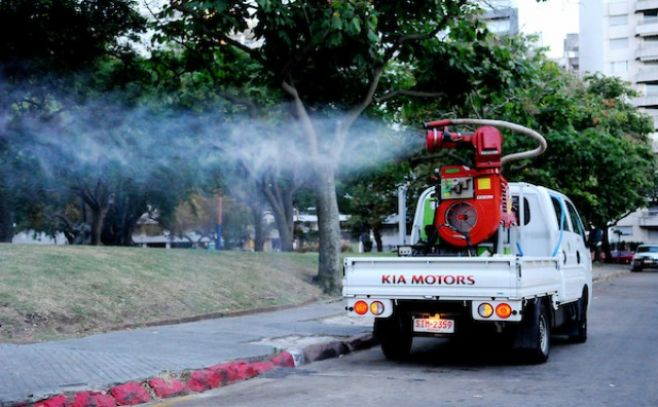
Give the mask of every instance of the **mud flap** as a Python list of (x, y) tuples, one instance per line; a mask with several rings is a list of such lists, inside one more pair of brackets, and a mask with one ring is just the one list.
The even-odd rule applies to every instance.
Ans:
[(538, 299), (534, 299), (526, 305), (523, 314), (522, 322), (515, 333), (512, 348), (515, 350), (526, 350), (533, 349), (536, 343), (533, 338), (533, 333), (537, 328), (539, 317), (540, 308)]

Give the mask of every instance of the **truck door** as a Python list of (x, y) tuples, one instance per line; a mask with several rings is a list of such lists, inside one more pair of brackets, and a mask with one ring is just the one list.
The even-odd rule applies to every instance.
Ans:
[(567, 302), (579, 298), (582, 286), (577, 286), (582, 277), (581, 268), (583, 254), (579, 253), (578, 234), (574, 233), (570, 219), (566, 202), (562, 196), (551, 194), (551, 199), (555, 212), (559, 229), (559, 234), (558, 241), (553, 251), (552, 255), (558, 257), (564, 281), (564, 289), (562, 302)]
[(575, 258), (575, 271), (576, 275), (574, 283), (575, 297), (579, 298), (582, 291), (582, 287), (588, 282), (588, 276), (591, 272), (590, 252), (586, 244), (585, 230), (579, 215), (574, 205), (567, 199), (564, 200), (571, 222), (572, 232), (570, 232)]

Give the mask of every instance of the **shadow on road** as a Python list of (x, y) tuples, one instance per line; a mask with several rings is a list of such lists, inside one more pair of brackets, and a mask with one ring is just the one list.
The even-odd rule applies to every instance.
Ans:
[[(525, 363), (510, 347), (509, 342), (493, 337), (482, 337), (481, 339), (459, 340), (453, 340), (445, 338), (415, 338), (412, 352), (408, 360), (401, 363), (430, 367), (472, 367), (524, 365)], [(552, 336), (551, 341), (553, 349), (565, 346), (580, 346), (570, 343), (565, 336)]]

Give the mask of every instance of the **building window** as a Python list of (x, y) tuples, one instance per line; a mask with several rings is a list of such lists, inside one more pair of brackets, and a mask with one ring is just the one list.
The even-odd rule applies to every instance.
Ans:
[(628, 21), (628, 15), (625, 14), (621, 15), (609, 16), (609, 25), (612, 26), (618, 26), (627, 25)]
[(610, 63), (611, 68), (610, 71), (612, 75), (619, 74), (624, 74), (628, 72), (628, 61), (614, 61)]
[(511, 29), (511, 25), (510, 20), (506, 19), (494, 19), (496, 20), (491, 20), (487, 22), (487, 27), (492, 33), (497, 34), (504, 34), (509, 33)]
[(617, 49), (624, 49), (628, 47), (628, 38), (616, 38), (614, 39), (610, 39), (609, 42), (609, 48), (614, 50)]
[(652, 11), (648, 11), (643, 14), (643, 18), (641, 24), (652, 24), (658, 22), (658, 11), (654, 10), (650, 10)]
[(649, 85), (646, 85), (646, 96), (658, 96), (658, 85), (651, 84), (647, 84)]

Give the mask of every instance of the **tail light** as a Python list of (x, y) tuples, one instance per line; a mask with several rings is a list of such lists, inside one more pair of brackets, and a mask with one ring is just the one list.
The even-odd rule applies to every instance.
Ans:
[(377, 315), (381, 315), (384, 311), (384, 306), (382, 302), (378, 301), (375, 301), (370, 304), (370, 310), (372, 314)]
[(489, 318), (493, 313), (494, 309), (492, 305), (488, 303), (483, 303), (479, 305), (478, 309), (478, 313), (481, 317), (485, 318)]
[(354, 311), (359, 315), (365, 315), (368, 311), (368, 305), (365, 301), (359, 300), (361, 301), (357, 301), (354, 305)]
[(506, 303), (500, 303), (496, 308), (496, 315), (502, 319), (506, 319), (510, 317), (512, 313), (512, 309), (510, 305)]

